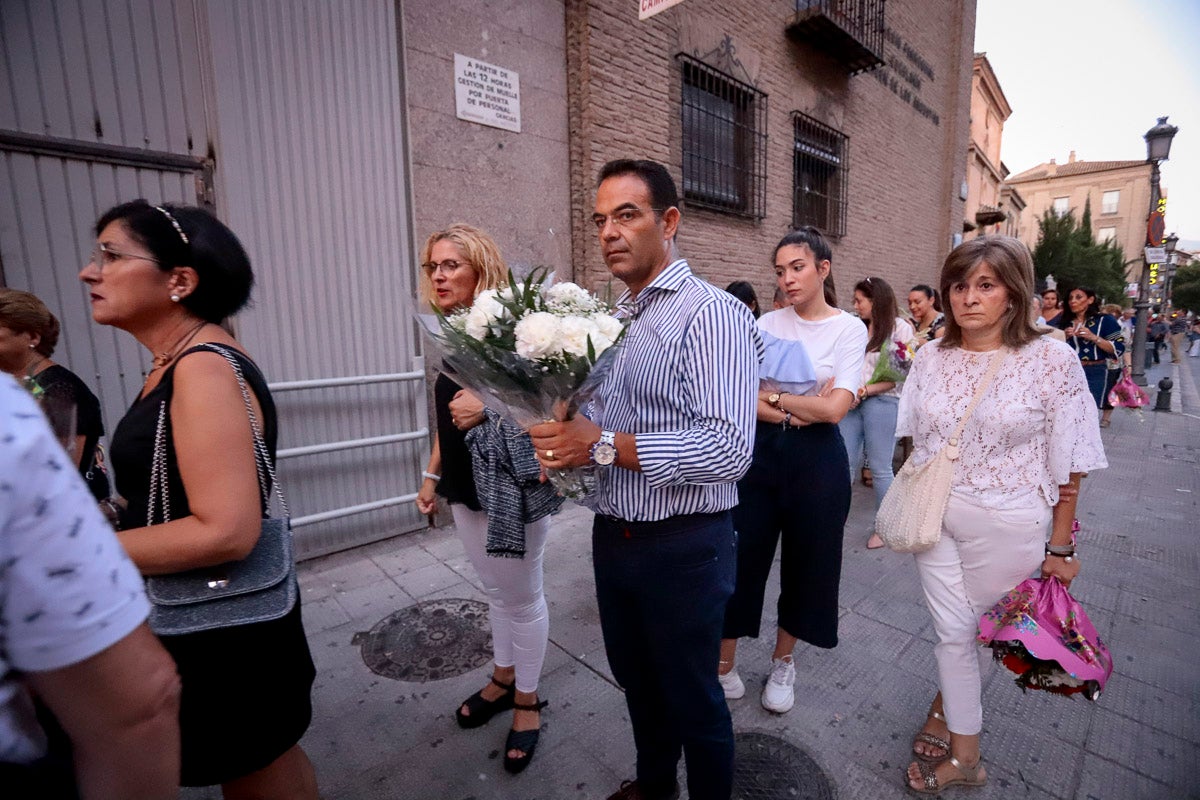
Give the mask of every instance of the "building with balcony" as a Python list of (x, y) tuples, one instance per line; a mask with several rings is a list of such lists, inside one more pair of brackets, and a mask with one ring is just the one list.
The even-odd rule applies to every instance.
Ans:
[(967, 188), (963, 222), (964, 235), (981, 235), (999, 233), (1014, 235), (1019, 230), (1020, 216), (1024, 203), (1020, 193), (1003, 183), (1009, 171), (1000, 158), (1004, 123), (1013, 112), (985, 53), (975, 53), (973, 59), (970, 105), (970, 137), (967, 151), (966, 184)]
[[(1020, 224), (1020, 238), (1033, 249), (1039, 237), (1039, 221), (1047, 210), (1059, 215), (1071, 214), (1078, 220), (1090, 203), (1092, 231), (1096, 240), (1101, 242), (1115, 240), (1123, 250), (1128, 267), (1127, 280), (1138, 281), (1142, 265), (1142, 250), (1146, 236), (1146, 222), (1150, 196), (1150, 164), (1145, 161), (1077, 161), (1075, 150), (1071, 151), (1066, 164), (1057, 164), (1054, 159), (1007, 178), (1007, 183), (1021, 192), (1026, 202)], [(1166, 198), (1165, 186), (1160, 193)]]

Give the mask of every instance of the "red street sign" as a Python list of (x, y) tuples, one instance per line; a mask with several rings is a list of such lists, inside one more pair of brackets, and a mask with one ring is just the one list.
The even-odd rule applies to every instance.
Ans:
[(1164, 214), (1160, 211), (1153, 211), (1149, 218), (1147, 229), (1147, 244), (1152, 247), (1158, 247), (1162, 246), (1165, 230), (1165, 223)]

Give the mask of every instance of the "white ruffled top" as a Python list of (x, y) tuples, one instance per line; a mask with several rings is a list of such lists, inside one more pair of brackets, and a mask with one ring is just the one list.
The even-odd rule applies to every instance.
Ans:
[[(1108, 467), (1099, 431), (1097, 407), (1089, 392), (1079, 359), (1067, 345), (1047, 337), (1041, 337), (1010, 353), (965, 427), (958, 457), (951, 490), (989, 508), (1001, 509), (1024, 503), (1036, 491), (1051, 507), (1058, 502), (1058, 486), (1067, 482), (1070, 474)], [(925, 463), (944, 446), (959, 422), (995, 352), (974, 352), (932, 344), (918, 350), (899, 402), (896, 436), (913, 436), (915, 464)]]

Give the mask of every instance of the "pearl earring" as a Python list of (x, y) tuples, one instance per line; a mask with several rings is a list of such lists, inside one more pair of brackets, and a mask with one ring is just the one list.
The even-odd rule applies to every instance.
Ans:
[(175, 294), (171, 294), (170, 297), (171, 301), (176, 303), (180, 302), (181, 298), (179, 295)]

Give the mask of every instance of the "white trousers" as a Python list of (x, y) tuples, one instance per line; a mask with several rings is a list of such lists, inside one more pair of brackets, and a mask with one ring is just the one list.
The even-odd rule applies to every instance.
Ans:
[(500, 667), (515, 667), (516, 691), (536, 693), (547, 646), (549, 626), (548, 610), (543, 591), (543, 556), (550, 520), (549, 515), (525, 527), (525, 558), (492, 557), (486, 554), (487, 512), (472, 510), (461, 504), (450, 505), (457, 530), (467, 555), (479, 576), (488, 598), (495, 664)]
[(952, 494), (943, 522), (941, 540), (931, 549), (915, 556), (922, 587), (938, 639), (934, 649), (948, 730), (961, 735), (979, 734), (982, 728), (981, 671), (990, 659), (991, 651), (976, 644), (979, 618), (1006, 593), (1040, 567), (1052, 511), (1035, 489), (1021, 506), (999, 510), (987, 508)]

